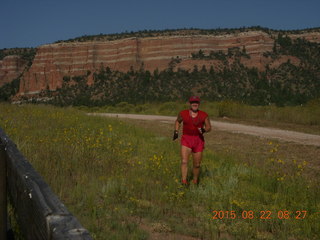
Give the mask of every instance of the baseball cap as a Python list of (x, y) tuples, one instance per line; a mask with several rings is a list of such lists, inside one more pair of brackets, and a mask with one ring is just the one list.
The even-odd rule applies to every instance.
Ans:
[(189, 99), (190, 104), (192, 102), (199, 102), (200, 104), (200, 98), (197, 96), (191, 96)]

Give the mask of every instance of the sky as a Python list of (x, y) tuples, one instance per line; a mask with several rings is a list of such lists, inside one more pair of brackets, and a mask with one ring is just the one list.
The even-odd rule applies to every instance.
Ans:
[(113, 1), (99, 0), (2, 0), (0, 6), (0, 48), (25, 47), (33, 47), (54, 42), (58, 40), (64, 40), (85, 35), (119, 33), (127, 31), (154, 30), (185, 28), (201, 28), (205, 29), (249, 27), (258, 25), (273, 29), (299, 29), (320, 27), (320, 0), (222, 0), (218, 1), (214, 0), (121, 0)]

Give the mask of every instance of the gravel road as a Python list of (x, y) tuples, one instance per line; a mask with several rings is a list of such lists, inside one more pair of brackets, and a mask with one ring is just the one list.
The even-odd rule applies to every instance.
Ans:
[[(320, 135), (309, 134), (293, 131), (262, 127), (234, 123), (230, 123), (218, 121), (212, 121), (211, 119), (212, 130), (218, 130), (231, 132), (236, 133), (240, 133), (252, 135), (266, 138), (275, 139), (282, 141), (300, 143), (298, 144), (309, 145), (320, 146)], [(130, 114), (125, 114), (103, 113), (88, 113), (88, 115), (109, 117), (113, 117), (133, 119), (142, 120), (149, 120), (165, 122), (169, 123), (173, 125), (176, 117), (168, 116), (150, 115)]]

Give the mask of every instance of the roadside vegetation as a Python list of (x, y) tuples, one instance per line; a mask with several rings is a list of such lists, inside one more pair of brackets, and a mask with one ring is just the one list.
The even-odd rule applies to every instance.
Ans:
[[(309, 161), (287, 163), (287, 159), (280, 159), (276, 157), (265, 159), (265, 164), (260, 168), (238, 161), (236, 156), (225, 155), (206, 150), (204, 156), (207, 160), (202, 165), (200, 186), (184, 188), (180, 185), (179, 144), (164, 136), (160, 136), (132, 124), (114, 119), (88, 116), (74, 108), (59, 108), (48, 105), (12, 105), (0, 103), (0, 125), (70, 210), (91, 233), (94, 239), (129, 239), (147, 239), (153, 232), (191, 236), (204, 239), (218, 239), (224, 237), (234, 239), (319, 239), (320, 204), (319, 200), (320, 192), (317, 180), (308, 179), (303, 176)], [(140, 224), (143, 219), (152, 231), (141, 230)], [(271, 142), (269, 146), (271, 152), (276, 152), (278, 147)]]
[[(216, 120), (233, 122), (237, 122), (262, 126), (275, 127), (309, 133), (320, 134), (320, 100), (313, 100), (302, 106), (291, 106), (279, 107), (274, 105), (268, 106), (253, 106), (234, 101), (224, 101), (218, 102), (202, 101), (200, 108), (208, 113), (211, 119)], [(172, 102), (156, 103), (138, 104), (134, 105), (127, 102), (122, 102), (113, 106), (89, 107), (84, 106), (76, 107), (80, 110), (87, 112), (97, 112), (120, 113), (142, 114), (159, 115), (176, 116), (178, 110), (188, 108), (188, 104), (181, 102)]]

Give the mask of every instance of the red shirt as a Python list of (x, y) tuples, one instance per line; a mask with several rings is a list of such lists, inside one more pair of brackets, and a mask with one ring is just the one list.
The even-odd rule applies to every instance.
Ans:
[(204, 126), (205, 120), (208, 116), (208, 115), (206, 112), (198, 110), (198, 114), (196, 117), (192, 118), (191, 114), (191, 110), (187, 109), (189, 110), (184, 110), (179, 113), (181, 115), (183, 122), (183, 135), (201, 135), (198, 128), (202, 128)]

